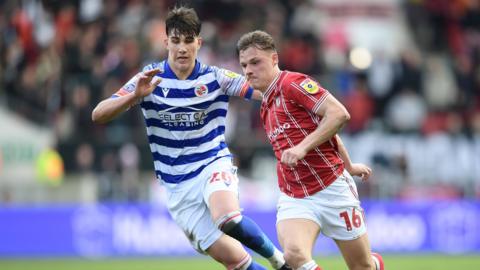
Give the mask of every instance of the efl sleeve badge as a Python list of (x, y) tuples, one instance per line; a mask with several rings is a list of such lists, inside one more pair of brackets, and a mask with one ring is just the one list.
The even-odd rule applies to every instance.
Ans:
[(240, 75), (236, 73), (229, 70), (224, 70), (224, 74), (228, 77), (232, 78), (233, 79), (239, 77)]
[(305, 89), (308, 93), (313, 94), (317, 93), (319, 91), (319, 87), (317, 83), (314, 81), (308, 78), (304, 80), (300, 85), (303, 89)]

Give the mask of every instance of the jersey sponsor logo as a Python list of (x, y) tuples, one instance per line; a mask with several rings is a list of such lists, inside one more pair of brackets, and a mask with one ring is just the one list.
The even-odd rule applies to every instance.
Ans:
[(305, 89), (308, 93), (313, 94), (317, 93), (319, 91), (319, 87), (317, 83), (314, 81), (308, 78), (304, 80), (300, 85), (303, 89)]
[(178, 113), (160, 112), (158, 113), (159, 117), (158, 118), (164, 125), (174, 127), (179, 127), (177, 126), (186, 127), (190, 127), (197, 126), (205, 124), (205, 120), (208, 115), (205, 111), (200, 111), (196, 112), (182, 112)]
[(195, 87), (195, 94), (197, 97), (201, 97), (207, 95), (208, 93), (208, 87), (205, 85), (200, 85)]
[(277, 107), (280, 106), (280, 97), (276, 97), (275, 102), (275, 103)]
[(163, 93), (164, 97), (168, 97), (167, 96), (170, 90), (171, 89), (163, 87), (161, 88)]
[(289, 123), (285, 123), (281, 126), (274, 127), (276, 128), (268, 134), (268, 138), (272, 141), (279, 135), (284, 132), (285, 132), (286, 129), (290, 128), (290, 124)]
[(238, 78), (240, 75), (236, 73), (229, 70), (224, 70), (224, 74), (228, 77), (233, 78), (231, 79)]

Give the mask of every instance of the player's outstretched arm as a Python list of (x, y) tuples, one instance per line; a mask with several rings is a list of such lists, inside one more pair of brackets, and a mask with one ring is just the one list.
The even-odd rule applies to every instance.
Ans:
[(92, 121), (96, 123), (105, 123), (110, 121), (117, 117), (120, 114), (138, 102), (138, 99), (133, 92), (123, 96), (116, 98), (108, 98), (100, 102), (95, 108), (92, 112)]
[(337, 133), (336, 138), (340, 155), (345, 165), (345, 169), (353, 176), (357, 176), (361, 177), (362, 181), (366, 181), (370, 176), (372, 172), (372, 169), (366, 165), (361, 163), (352, 163), (349, 155), (348, 152), (339, 135)]
[(135, 91), (123, 96), (116, 98), (108, 98), (100, 102), (95, 108), (92, 112), (92, 120), (97, 123), (105, 123), (110, 121), (115, 118), (120, 114), (139, 102), (142, 98), (152, 93), (156, 86), (160, 83), (161, 79), (156, 77), (154, 80), (154, 75), (158, 73), (160, 69), (154, 69), (141, 73), (138, 79), (136, 86)]

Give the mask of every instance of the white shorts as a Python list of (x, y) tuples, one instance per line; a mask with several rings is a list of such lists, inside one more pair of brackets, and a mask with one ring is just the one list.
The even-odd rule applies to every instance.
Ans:
[(366, 227), (363, 210), (360, 205), (356, 185), (353, 179), (345, 169), (344, 173), (325, 189), (305, 198), (296, 198), (290, 197), (282, 193), (279, 198), (277, 208), (277, 223), (282, 220), (296, 218), (312, 220), (319, 225), (322, 233), (328, 237), (337, 240), (351, 240), (361, 237), (366, 231)]
[(236, 168), (232, 163), (230, 157), (224, 157), (217, 160), (210, 164), (195, 178), (176, 184), (166, 184), (168, 197), (167, 207), (173, 219), (185, 233), (192, 245), (198, 252), (203, 253), (223, 234), (216, 226), (209, 211), (208, 200), (211, 194), (216, 191), (233, 191), (238, 197), (238, 179), (236, 173)]

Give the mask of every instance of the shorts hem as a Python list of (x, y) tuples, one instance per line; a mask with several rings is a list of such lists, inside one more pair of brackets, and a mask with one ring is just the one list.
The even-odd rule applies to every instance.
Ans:
[(350, 241), (355, 240), (361, 237), (367, 233), (366, 229), (365, 231), (362, 232), (355, 236), (349, 237), (334, 237), (327, 235), (324, 233), (323, 233), (325, 236), (334, 240), (343, 241)]
[(212, 236), (207, 238), (210, 240), (204, 242), (199, 245), (199, 248), (202, 249), (198, 251), (201, 253), (207, 253), (207, 249), (211, 247), (216, 241), (220, 239), (220, 238), (223, 234), (223, 233), (219, 231), (215, 231)]
[(321, 229), (321, 224), (319, 224), (318, 220), (315, 219), (311, 217), (305, 216), (300, 216), (298, 217), (289, 217), (281, 218), (277, 218), (276, 224), (277, 226), (279, 222), (284, 220), (293, 219), (302, 219), (309, 220), (315, 222)]

